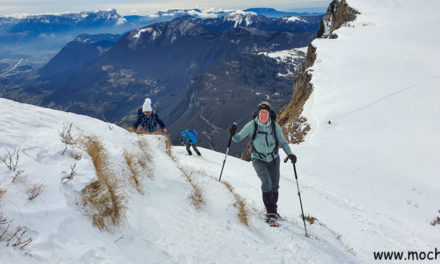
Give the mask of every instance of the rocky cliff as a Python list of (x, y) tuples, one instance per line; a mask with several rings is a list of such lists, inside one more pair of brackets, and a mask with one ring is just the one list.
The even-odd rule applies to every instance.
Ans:
[[(297, 144), (303, 142), (305, 136), (310, 129), (310, 126), (307, 122), (306, 118), (301, 115), (303, 107), (313, 90), (313, 86), (310, 82), (312, 77), (309, 68), (314, 64), (316, 57), (316, 49), (312, 43), (308, 46), (308, 50), (304, 64), (294, 84), (293, 93), (290, 103), (283, 108), (279, 114), (277, 120), (283, 129), (287, 140), (293, 144)], [(317, 35), (318, 38), (337, 38), (337, 35), (333, 32), (346, 23), (355, 20), (356, 16), (359, 12), (349, 6), (346, 2), (346, 0), (333, 0), (329, 5), (326, 14), (321, 21), (320, 28)]]

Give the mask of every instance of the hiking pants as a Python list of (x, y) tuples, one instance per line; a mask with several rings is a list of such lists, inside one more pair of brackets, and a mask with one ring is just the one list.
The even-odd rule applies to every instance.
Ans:
[(266, 162), (258, 159), (253, 159), (252, 164), (256, 172), (262, 183), (261, 188), (262, 192), (277, 192), (279, 188), (280, 168), (280, 158), (278, 157), (270, 162)]
[(278, 157), (270, 162), (266, 162), (258, 159), (253, 159), (252, 163), (255, 170), (262, 183), (261, 188), (263, 201), (268, 213), (277, 213), (277, 207), (278, 195), (280, 172), (280, 158)]
[(192, 154), (190, 148), (192, 146), (194, 150), (199, 156), (201, 155), (196, 145), (197, 144), (187, 144), (186, 147), (186, 149), (188, 153), (189, 154), (191, 155)]

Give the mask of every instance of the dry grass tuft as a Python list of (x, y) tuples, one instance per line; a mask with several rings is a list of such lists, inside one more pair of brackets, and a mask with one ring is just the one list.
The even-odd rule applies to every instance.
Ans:
[(132, 128), (134, 127), (128, 126), (123, 126), (121, 127), (128, 131), (132, 133), (135, 133), (139, 135), (163, 135), (164, 133), (160, 130), (156, 130), (155, 132), (151, 132), (145, 131), (142, 127), (138, 127), (137, 129)]
[(18, 182), (24, 182), (25, 180), (23, 175), (24, 171), (24, 170), (19, 169), (17, 170), (16, 170), (14, 174), (12, 176), (12, 181), (13, 183)]
[(32, 242), (32, 238), (28, 234), (28, 229), (25, 227), (19, 226), (12, 230), (11, 231), (12, 224), (11, 224), (13, 220), (11, 220), (5, 217), (0, 213), (0, 241), (6, 243), (6, 246), (10, 246), (17, 250), (17, 249), (26, 255), (31, 253), (25, 248)]
[(327, 229), (345, 248), (347, 251), (348, 252), (354, 256), (358, 255), (357, 254), (353, 248), (344, 243), (342, 239), (342, 235), (331, 229), (321, 222), (316, 218), (312, 216), (308, 216), (304, 218), (310, 223), (309, 219), (313, 222), (310, 224), (313, 224), (315, 222)]
[[(432, 226), (439, 225), (440, 225), (440, 218), (438, 215), (436, 218), (435, 217), (431, 223)], [(437, 212), (440, 213), (440, 210)]]
[(8, 191), (5, 189), (0, 189), (0, 202), (1, 200), (6, 193)]
[[(198, 209), (200, 209), (203, 204), (205, 204), (205, 202), (202, 195), (202, 191), (200, 187), (193, 181), (192, 176), (194, 172), (190, 172), (185, 169), (184, 167), (180, 166), (178, 166), (178, 168), (185, 177), (188, 182), (190, 183), (194, 190), (191, 196), (191, 201), (194, 206)], [(166, 134), (167, 135), (164, 135), (166, 146), (166, 151), (170, 158), (175, 162), (177, 162), (177, 159), (173, 154), (171, 150), (172, 145), (170, 137)]]
[(108, 162), (108, 158), (102, 145), (95, 137), (88, 137), (84, 143), (88, 154), (89, 154), (93, 161), (98, 179), (87, 186), (82, 190), (82, 198), (83, 204), (86, 214), (92, 218), (93, 224), (101, 230), (105, 230), (110, 232), (110, 226), (117, 226), (121, 225), (125, 217), (126, 205), (126, 198), (120, 191), (120, 187), (114, 175), (109, 168)]
[(76, 143), (76, 139), (73, 137), (72, 132), (72, 123), (69, 123), (67, 126), (66, 123), (63, 127), (62, 131), (59, 131), (59, 135), (61, 139), (61, 142), (65, 144), (65, 147), (62, 153), (63, 156), (66, 151), (67, 151), (68, 145), (73, 145)]
[(135, 165), (135, 158), (138, 162), (140, 159), (136, 157), (135, 156), (135, 155), (131, 153), (124, 151), (123, 155), (126, 162), (130, 171), (130, 175), (129, 180), (130, 178), (130, 183), (134, 186), (139, 193), (144, 194), (141, 183), (141, 177), (139, 172)]
[(177, 161), (176, 157), (173, 155), (171, 149), (172, 145), (171, 140), (168, 134), (166, 134), (164, 135), (166, 146), (166, 151), (169, 156), (175, 161)]
[(27, 187), (26, 193), (29, 200), (32, 200), (39, 196), (42, 193), (43, 189), (43, 184), (41, 183), (34, 183), (36, 184), (32, 184)]
[[(318, 219), (312, 216), (308, 215), (309, 216), (305, 216), (304, 219), (311, 225), (315, 223), (315, 221), (319, 220)], [(301, 216), (302, 218), (302, 215)]]
[(238, 216), (240, 220), (244, 225), (249, 226), (248, 219), (248, 214), (245, 208), (245, 200), (241, 196), (234, 192), (233, 188), (231, 184), (225, 181), (222, 181), (222, 182), (234, 196), (236, 201), (235, 202), (233, 205), (239, 210)]
[(193, 192), (191, 195), (191, 201), (194, 206), (198, 209), (201, 209), (201, 206), (206, 203), (205, 202), (202, 195), (202, 191), (200, 187), (193, 181), (192, 176), (192, 174), (195, 172), (189, 172), (183, 168), (184, 167), (178, 166), (179, 169), (185, 177), (188, 182), (190, 183), (193, 188), (194, 191)]
[(147, 141), (144, 138), (143, 140), (139, 139), (137, 142), (139, 147), (141, 150), (143, 154), (143, 157), (139, 159), (138, 160), (137, 162), (142, 168), (146, 173), (146, 176), (150, 178), (154, 178), (153, 177), (152, 171), (149, 165), (152, 161), (153, 160), (153, 156), (150, 153), (150, 149), (151, 149)]
[[(72, 166), (71, 164), (70, 171), (67, 175), (63, 177), (63, 183), (64, 183), (73, 179), (76, 174), (76, 167), (77, 163), (74, 163)], [(63, 171), (63, 173), (68, 173), (65, 171)]]
[(24, 171), (18, 168), (19, 156), (20, 148), (16, 148), (12, 152), (7, 149), (6, 148), (6, 152), (7, 153), (2, 156), (0, 156), (0, 161), (2, 161), (8, 168), (8, 169), (14, 173), (12, 176), (12, 181), (13, 183), (21, 181), (22, 182), (24, 181), (24, 177), (23, 175)]
[(16, 171), (18, 165), (19, 157), (19, 153), (20, 149), (18, 148), (17, 148), (12, 152), (10, 152), (7, 148), (6, 150), (6, 154), (0, 157), (0, 160), (7, 166), (9, 170), (14, 171)]
[(70, 153), (70, 157), (78, 161), (81, 160), (82, 156), (82, 154), (78, 152), (79, 153), (71, 152)]

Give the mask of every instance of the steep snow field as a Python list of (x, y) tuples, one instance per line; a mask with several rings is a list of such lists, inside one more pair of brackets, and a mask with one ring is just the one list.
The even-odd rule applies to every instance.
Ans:
[(440, 147), (440, 105), (437, 101), (440, 97), (440, 57), (438, 28), (440, 24), (440, 18), (429, 11), (440, 9), (440, 2), (431, 0), (423, 1), (372, 1), (348, 0), (348, 4), (361, 12), (357, 19), (336, 31), (338, 39), (317, 39), (312, 43), (317, 49), (317, 59), (311, 71), (314, 90), (305, 107), (306, 116), (311, 124), (312, 131), (305, 143), (296, 149), (299, 157), (299, 166), (307, 179), (325, 186), (325, 190), (339, 195), (353, 204), (353, 211), (340, 210), (336, 203), (330, 202), (328, 210), (322, 211), (322, 205), (310, 205), (311, 214), (341, 233), (362, 259), (372, 260), (372, 251), (398, 251), (417, 250), (432, 251), (440, 245), (440, 227), (429, 225), (440, 213), (440, 188), (439, 171), (440, 157), (437, 153)]
[[(6, 191), (0, 202), (2, 215), (10, 220), (10, 231), (20, 225), (28, 228), (24, 238), (32, 237), (33, 241), (23, 251), (15, 250), (4, 241), (0, 242), (0, 262), (5, 263), (218, 263), (285, 263), (310, 261), (316, 263), (352, 263), (356, 260), (330, 230), (319, 225), (309, 226), (311, 237), (305, 238), (293, 179), (291, 166), (287, 165), (283, 168), (283, 175), (280, 211), (286, 219), (279, 228), (273, 228), (264, 223), (259, 183), (250, 163), (229, 156), (222, 180), (230, 183), (235, 193), (244, 198), (248, 215), (249, 227), (239, 221), (235, 197), (223, 183), (217, 181), (224, 157), (222, 153), (201, 149), (202, 157), (188, 156), (184, 147), (173, 147), (171, 156), (167, 154), (164, 136), (140, 136), (113, 125), (88, 117), (18, 103), (0, 98), (1, 122), (0, 150), (2, 157), (20, 148), (17, 170), (24, 170), (19, 180), (11, 181), (16, 172), (11, 171), (2, 163), (0, 167), (0, 188)], [(107, 154), (111, 170), (121, 185), (120, 193), (125, 194), (127, 207), (124, 223), (121, 227), (113, 228), (111, 233), (93, 228), (91, 219), (82, 214), (80, 192), (87, 184), (96, 179), (96, 174), (92, 159), (79, 144), (72, 146), (62, 155), (64, 148), (59, 133), (71, 122), (73, 136), (94, 136), (101, 142)], [(152, 157), (148, 163), (149, 169), (140, 172), (142, 176), (151, 172), (151, 177), (141, 176), (142, 195), (130, 184), (128, 167), (123, 156), (123, 152), (140, 153), (139, 141), (148, 146), (147, 151)], [(191, 202), (192, 186), (184, 177), (182, 171), (191, 175), (193, 183), (200, 188), (204, 202), (198, 210)], [(42, 193), (33, 200), (27, 198), (26, 187), (35, 183), (42, 183)], [(67, 177), (76, 162), (76, 173), (70, 181)], [(82, 156), (78, 161), (74, 156)]]

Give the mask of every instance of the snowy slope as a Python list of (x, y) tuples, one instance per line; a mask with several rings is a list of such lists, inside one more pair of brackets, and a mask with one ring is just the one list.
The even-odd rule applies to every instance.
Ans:
[(429, 224), (435, 217), (439, 216), (440, 204), (439, 156), (440, 142), (439, 102), (440, 94), (440, 57), (438, 28), (440, 24), (440, 16), (426, 15), (440, 8), (440, 2), (432, 0), (422, 1), (402, 0), (398, 1), (362, 0), (347, 0), (348, 4), (360, 12), (356, 20), (336, 31), (339, 39), (317, 39), (311, 43), (317, 48), (317, 59), (310, 71), (314, 89), (305, 107), (306, 116), (311, 124), (312, 130), (305, 143), (298, 148), (299, 166), (310, 182), (325, 186), (324, 192), (334, 193), (352, 203), (354, 211), (345, 211), (331, 200), (327, 210), (322, 211), (322, 204), (310, 205), (312, 215), (323, 221), (343, 235), (362, 260), (372, 261), (373, 251), (392, 251), (421, 250), (430, 251), (440, 244), (440, 228)]
[[(202, 149), (202, 157), (187, 156), (184, 147), (173, 147), (171, 156), (166, 153), (165, 137), (158, 135), (137, 135), (117, 126), (87, 117), (18, 103), (0, 98), (0, 150), (1, 156), (20, 147), (17, 169), (24, 170), (21, 179), (11, 182), (13, 173), (2, 163), (0, 167), (0, 189), (7, 190), (0, 202), (1, 215), (11, 220), (11, 230), (20, 225), (28, 228), (24, 238), (30, 237), (34, 240), (23, 251), (15, 250), (4, 241), (0, 241), (0, 263), (242, 263), (354, 263), (358, 261), (347, 251), (346, 246), (327, 229), (318, 225), (309, 226), (310, 238), (305, 237), (296, 196), (295, 184), (292, 180), (292, 169), (288, 164), (284, 166), (280, 210), (286, 219), (279, 229), (270, 227), (263, 222), (263, 210), (258, 181), (251, 164), (229, 156), (222, 179), (230, 183), (236, 194), (244, 198), (249, 221), (249, 227), (239, 221), (235, 195), (222, 183), (217, 181), (224, 154)], [(111, 170), (121, 185), (120, 193), (126, 196), (127, 211), (123, 226), (111, 228), (111, 233), (94, 228), (90, 218), (84, 215), (81, 206), (80, 192), (87, 184), (96, 179), (96, 172), (91, 158), (79, 144), (70, 146), (63, 156), (64, 145), (60, 139), (59, 132), (71, 122), (73, 136), (95, 136), (106, 150)], [(148, 165), (150, 169), (141, 171), (142, 175), (152, 174), (141, 178), (142, 195), (128, 180), (129, 169), (123, 155), (124, 151), (132, 153), (142, 153), (138, 141), (148, 146), (146, 150), (152, 157)], [(194, 190), (182, 173), (191, 175), (193, 183), (201, 189), (204, 204), (198, 209), (191, 203), (190, 197)], [(43, 183), (43, 192), (33, 200), (28, 200), (25, 190), (32, 183)], [(76, 172), (72, 179), (66, 178), (75, 162)], [(82, 156), (77, 161), (74, 156)], [(6, 225), (0, 225), (3, 231)]]

